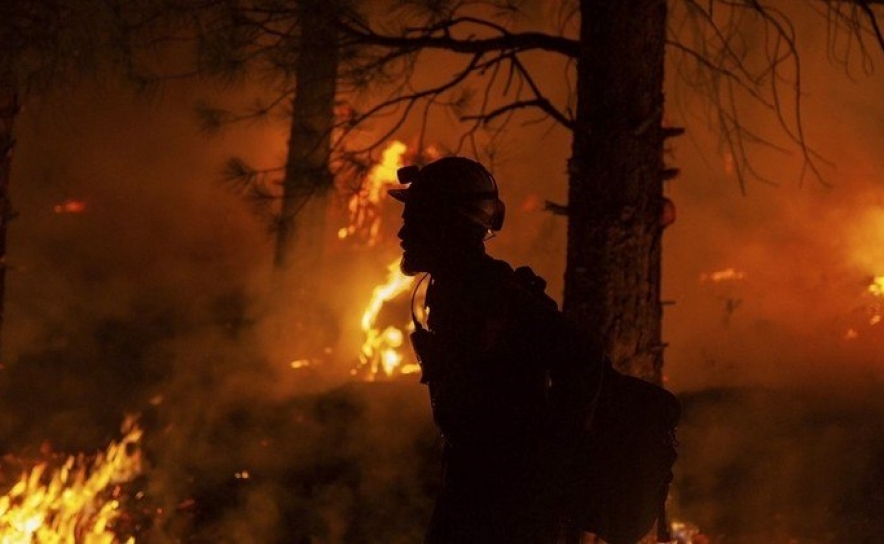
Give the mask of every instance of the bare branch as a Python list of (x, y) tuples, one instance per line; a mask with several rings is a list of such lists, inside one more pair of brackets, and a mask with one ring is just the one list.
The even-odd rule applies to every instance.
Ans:
[(506, 113), (525, 108), (536, 107), (542, 110), (565, 128), (573, 131), (573, 121), (567, 117), (551, 105), (549, 101), (543, 98), (519, 101), (504, 105), (489, 112), (461, 117), (462, 120), (479, 120), (483, 123), (488, 123), (494, 119)]
[(494, 51), (515, 51), (542, 50), (554, 52), (576, 58), (579, 54), (579, 41), (571, 39), (537, 32), (510, 33), (501, 27), (492, 26), (497, 30), (502, 31), (501, 35), (489, 38), (476, 38), (458, 39), (451, 36), (450, 32), (452, 27), (459, 23), (473, 22), (469, 17), (444, 22), (445, 24), (425, 29), (418, 35), (405, 34), (400, 36), (380, 34), (363, 25), (358, 26), (349, 21), (341, 21), (339, 28), (344, 36), (348, 36), (355, 43), (409, 51), (438, 49), (461, 53), (486, 53)]

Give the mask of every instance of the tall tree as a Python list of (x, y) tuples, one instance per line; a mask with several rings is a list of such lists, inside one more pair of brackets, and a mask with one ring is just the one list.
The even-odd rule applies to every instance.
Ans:
[[(664, 138), (681, 133), (681, 129), (662, 126), (664, 54), (668, 47), (692, 60), (707, 76), (721, 134), (734, 151), (742, 181), (754, 173), (745, 152), (745, 142), (759, 138), (741, 123), (732, 94), (739, 90), (770, 107), (785, 132), (802, 151), (806, 166), (814, 170), (814, 156), (804, 140), (799, 107), (800, 75), (794, 31), (785, 12), (755, 0), (743, 2), (641, 0), (560, 2), (561, 25), (558, 33), (514, 29), (500, 14), (511, 15), (523, 2), (410, 2), (422, 6), (421, 17), (411, 17), (396, 30), (383, 30), (354, 19), (343, 26), (343, 34), (357, 43), (373, 44), (386, 62), (400, 62), (410, 74), (424, 51), (441, 50), (464, 56), (463, 66), (430, 85), (397, 87), (393, 93), (365, 108), (360, 119), (391, 110), (407, 117), (416, 104), (455, 103), (468, 125), (467, 134), (506, 121), (522, 110), (537, 110), (573, 133), (568, 172), (568, 205), (552, 207), (568, 217), (564, 310), (594, 342), (598, 357), (609, 356), (620, 370), (660, 383), (663, 363), (661, 280), (661, 241), (669, 210), (663, 192), (664, 182), (678, 173), (663, 163)], [(884, 48), (873, 2), (867, 0), (819, 2), (823, 13), (862, 42), (870, 35)], [(569, 101), (555, 103), (523, 59), (524, 55), (539, 52), (560, 56), (576, 67)], [(770, 36), (767, 63), (754, 70), (734, 42), (745, 23), (761, 22)], [(667, 34), (672, 10), (678, 8), (696, 23), (692, 40)], [(477, 80), (486, 89), (470, 112), (451, 94)], [(784, 116), (786, 94), (795, 92), (795, 115)], [(488, 99), (495, 91), (502, 97), (497, 102)]]
[(581, 28), (577, 75), (577, 104), (569, 170), (567, 259), (563, 310), (585, 329), (602, 337), (602, 348), (622, 370), (659, 383), (662, 369), (661, 244), (663, 229), (663, 78), (667, 12), (666, 0), (638, 0), (630, 2), (610, 2), (603, 0), (585, 0), (580, 3)]
[(304, 276), (317, 270), (320, 263), (326, 215), (334, 183), (329, 163), (332, 155), (332, 132), (335, 125), (335, 105), (340, 54), (337, 45), (336, 7), (333, 3), (314, 0), (302, 0), (297, 8), (301, 27), (294, 76), (296, 84), (292, 101), (292, 114), (288, 156), (286, 163), (275, 256), (277, 267), (288, 268), (296, 259), (301, 261), (298, 270)]
[(275, 235), (274, 263), (281, 273), (305, 280), (308, 271), (315, 270), (321, 258), (322, 245), (318, 240), (322, 235), (325, 213), (334, 184), (332, 164), (338, 86), (341, 79), (341, 59), (347, 54), (338, 46), (338, 17), (351, 11), (354, 2), (345, 0), (326, 2), (315, 0), (294, 0), (287, 2), (256, 0), (249, 2), (222, 1), (206, 4), (199, 2), (183, 7), (173, 18), (187, 12), (192, 14), (189, 27), (195, 34), (197, 45), (196, 66), (185, 73), (219, 78), (223, 81), (251, 82), (247, 75), (262, 77), (265, 82), (260, 103), (251, 110), (231, 111), (204, 104), (199, 111), (206, 127), (213, 131), (235, 122), (278, 115), (287, 118), (289, 139), (284, 164), (258, 168), (239, 158), (230, 160), (227, 176), (247, 195), (253, 197), (273, 224)]

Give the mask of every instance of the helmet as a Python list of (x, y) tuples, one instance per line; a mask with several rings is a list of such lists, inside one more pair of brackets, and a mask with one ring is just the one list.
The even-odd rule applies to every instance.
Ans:
[(441, 209), (452, 209), (486, 230), (496, 232), (501, 230), (505, 216), (505, 206), (499, 197), (497, 184), (493, 176), (478, 162), (462, 157), (453, 156), (439, 159), (421, 168), (417, 166), (406, 166), (397, 171), (398, 180), (409, 187), (389, 190), (390, 196), (402, 202), (419, 202)]

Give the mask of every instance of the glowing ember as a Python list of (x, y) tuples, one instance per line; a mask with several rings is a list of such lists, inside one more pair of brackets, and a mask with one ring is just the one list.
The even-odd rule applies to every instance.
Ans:
[(310, 361), (305, 359), (300, 359), (291, 362), (289, 366), (293, 369), (298, 369), (305, 368), (309, 366), (310, 366)]
[[(119, 492), (113, 486), (131, 479), (141, 471), (141, 460), (138, 445), (143, 432), (130, 417), (123, 425), (124, 438), (118, 443), (113, 443), (89, 465), (83, 455), (70, 457), (59, 469), (47, 475), (48, 464), (41, 463), (20, 479), (0, 500), (0, 544), (16, 544), (33, 542), (67, 544), (82, 542), (89, 544), (110, 544), (118, 541), (111, 529), (120, 515), (119, 502), (114, 498)], [(134, 537), (126, 542), (134, 543)]]
[(700, 282), (709, 282), (718, 283), (730, 281), (738, 281), (746, 278), (746, 273), (739, 271), (732, 267), (729, 267), (721, 270), (709, 273), (704, 273), (700, 275)]
[(418, 365), (402, 365), (403, 357), (401, 351), (405, 335), (402, 329), (392, 326), (388, 326), (382, 329), (376, 325), (378, 314), (385, 303), (410, 289), (414, 279), (403, 274), (399, 267), (398, 259), (388, 266), (389, 275), (385, 283), (374, 288), (370, 302), (362, 315), (361, 328), (365, 335), (365, 340), (360, 351), (360, 363), (368, 372), (368, 379), (374, 379), (380, 376), (388, 377), (397, 373), (407, 374), (419, 371)]
[(380, 204), (386, 195), (386, 188), (398, 184), (396, 171), (403, 166), (402, 157), (407, 150), (407, 146), (403, 142), (393, 141), (382, 153), (381, 162), (372, 167), (360, 188), (348, 201), (349, 225), (339, 230), (338, 234), (339, 240), (354, 237), (369, 246), (374, 246), (378, 241), (381, 223)]
[(52, 207), (55, 214), (76, 214), (84, 212), (86, 210), (87, 206), (84, 201), (72, 199), (68, 199)]

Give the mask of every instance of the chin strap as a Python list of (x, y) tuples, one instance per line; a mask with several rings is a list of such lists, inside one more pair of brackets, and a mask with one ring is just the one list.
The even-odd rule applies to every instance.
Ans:
[(411, 313), (414, 326), (414, 330), (409, 336), (416, 356), (421, 369), (421, 383), (426, 385), (433, 379), (434, 371), (434, 366), (439, 364), (433, 362), (439, 360), (434, 355), (435, 351), (434, 347), (433, 334), (422, 325), (417, 317), (415, 310), (415, 302), (416, 296), (421, 284), (431, 275), (426, 272), (416, 284), (412, 294), (411, 303)]
[(412, 293), (411, 298), (411, 302), (410, 306), (411, 314), (414, 326), (416, 331), (421, 330), (425, 330), (425, 327), (421, 324), (416, 315), (415, 308), (416, 296), (420, 287), (424, 281), (430, 278), (430, 273), (428, 272), (421, 277), (415, 286)]

